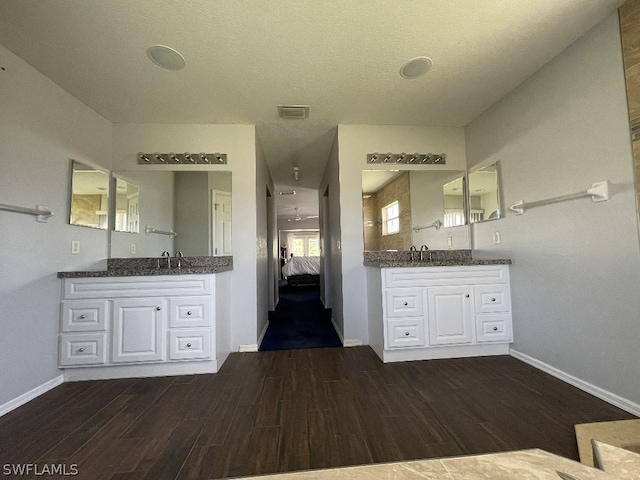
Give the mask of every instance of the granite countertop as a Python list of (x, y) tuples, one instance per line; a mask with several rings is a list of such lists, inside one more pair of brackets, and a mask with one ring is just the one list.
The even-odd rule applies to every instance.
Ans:
[(411, 252), (407, 251), (394, 251), (364, 252), (364, 265), (373, 267), (384, 268), (407, 267), (411, 268), (420, 267), (463, 266), (488, 265), (503, 265), (512, 263), (510, 259), (472, 259), (471, 250), (429, 250), (423, 253), (425, 260), (419, 261), (420, 252), (414, 252), (414, 261), (411, 260)]
[(613, 480), (622, 478), (539, 449), (517, 451), (483, 455), (425, 460), (396, 463), (296, 472), (258, 477), (257, 478), (288, 480), (329, 479), (392, 479), (399, 480), (420, 478), (430, 480), (482, 480), (486, 479), (497, 480), (561, 480), (558, 471), (571, 475), (580, 480)]
[[(233, 270), (233, 256), (227, 256), (215, 257), (201, 256), (180, 258), (180, 268), (177, 267), (177, 258), (171, 258), (172, 268), (166, 268), (166, 258), (119, 258), (107, 259), (107, 270), (85, 271), (64, 271), (56, 273), (58, 278), (106, 277), (143, 276), (152, 276), (198, 274), (213, 274)], [(158, 265), (164, 265), (161, 269)]]

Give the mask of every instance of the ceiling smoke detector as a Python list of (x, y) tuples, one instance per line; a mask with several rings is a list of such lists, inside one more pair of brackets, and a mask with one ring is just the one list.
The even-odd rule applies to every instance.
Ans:
[(278, 111), (280, 118), (295, 119), (303, 119), (309, 116), (309, 105), (278, 105)]

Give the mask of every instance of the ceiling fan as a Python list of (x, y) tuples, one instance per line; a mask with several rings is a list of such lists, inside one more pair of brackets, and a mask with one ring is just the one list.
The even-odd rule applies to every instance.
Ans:
[(318, 215), (309, 216), (301, 217), (298, 212), (298, 207), (295, 207), (294, 209), (296, 213), (295, 216), (295, 217), (287, 219), (289, 220), (286, 220), (290, 222), (295, 221), (295, 222), (308, 219), (317, 218), (318, 218)]

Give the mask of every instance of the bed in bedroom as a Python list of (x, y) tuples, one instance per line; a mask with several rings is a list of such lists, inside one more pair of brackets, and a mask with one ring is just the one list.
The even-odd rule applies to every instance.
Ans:
[(319, 285), (320, 261), (320, 257), (294, 257), (296, 256), (290, 258), (288, 262), (282, 267), (282, 274), (287, 280), (288, 286), (296, 286)]

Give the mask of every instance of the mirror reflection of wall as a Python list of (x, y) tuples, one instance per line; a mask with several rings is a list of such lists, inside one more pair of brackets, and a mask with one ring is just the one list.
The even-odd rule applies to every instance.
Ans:
[[(179, 250), (186, 256), (231, 255), (231, 172), (209, 171), (137, 171), (113, 172), (117, 177), (124, 178), (138, 187), (139, 233), (135, 235), (116, 231), (112, 232), (110, 257), (114, 258), (121, 257), (156, 257), (166, 250), (173, 256)], [(175, 237), (159, 234), (145, 234), (146, 227), (158, 230), (177, 233)], [(221, 206), (216, 211), (216, 205)]]
[[(419, 246), (425, 244), (431, 249), (470, 249), (470, 240), (468, 228), (464, 221), (463, 171), (408, 170), (402, 171), (378, 170), (364, 170), (362, 180), (363, 196), (364, 246), (366, 251), (407, 250), (413, 245)], [(458, 221), (462, 218), (462, 224), (454, 228), (421, 228), (437, 221), (444, 222), (446, 206), (455, 207), (459, 201), (461, 215), (457, 216)], [(451, 200), (443, 193), (446, 184), (451, 184), (450, 190), (459, 184), (461, 189), (456, 195), (457, 199)], [(396, 223), (398, 227), (397, 233), (389, 233), (389, 225), (393, 228)], [(386, 209), (392, 214), (390, 218), (385, 218)], [(397, 211), (392, 207), (397, 202)], [(397, 213), (397, 222), (392, 216)]]
[(364, 236), (365, 250), (370, 251), (399, 250), (408, 250), (411, 245), (411, 205), (409, 172), (377, 171), (363, 171), (363, 202)]
[(466, 218), (464, 196), (465, 191), (464, 186), (464, 177), (459, 177), (443, 185), (442, 190), (443, 190), (444, 214), (443, 226), (446, 228), (464, 225), (466, 224)]
[(139, 207), (139, 187), (136, 185), (121, 178), (115, 177), (115, 213), (114, 230), (120, 232), (138, 233), (140, 231), (139, 220), (140, 216)]
[(470, 223), (475, 223), (502, 218), (500, 203), (498, 164), (494, 163), (470, 173), (468, 178), (469, 186), (469, 197)]
[(108, 229), (109, 196), (109, 174), (95, 169), (78, 161), (71, 160), (71, 184), (69, 221), (71, 225), (81, 226), (100, 229)]

